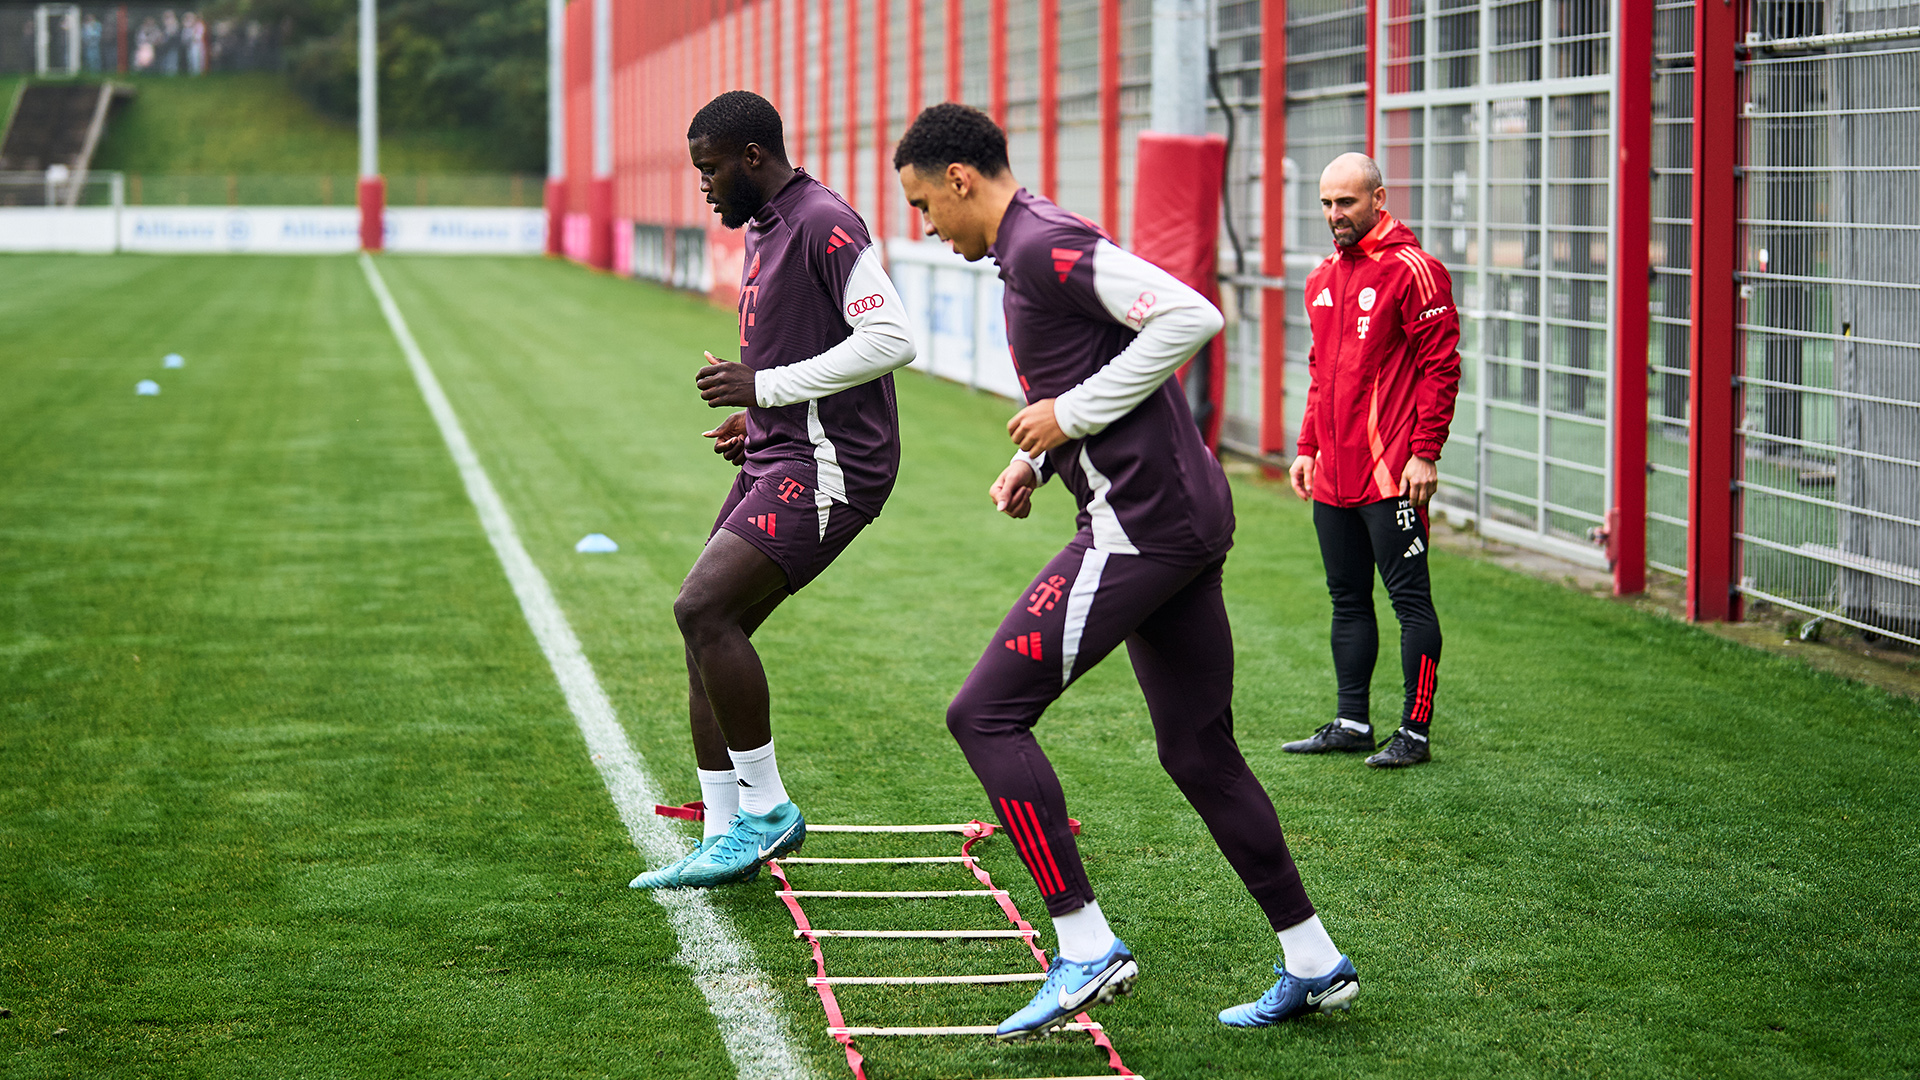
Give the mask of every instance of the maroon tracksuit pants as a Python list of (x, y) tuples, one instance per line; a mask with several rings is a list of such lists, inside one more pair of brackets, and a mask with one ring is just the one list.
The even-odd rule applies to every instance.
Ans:
[(1161, 764), (1205, 822), (1216, 843), (1277, 931), (1314, 915), (1269, 797), (1246, 763), (1232, 735), (1233, 647), (1221, 589), (1223, 558), (1201, 566), (1182, 566), (1143, 556), (1093, 551), (1091, 534), (1084, 530), (1042, 570), (1003, 622), (948, 710), (948, 725), (986, 791), (989, 801), (1037, 883), (1051, 916), (1069, 914), (1095, 899), (1069, 826), (1061, 784), (1031, 731), (1041, 714), (1071, 683), (1124, 641), (1149, 709)]

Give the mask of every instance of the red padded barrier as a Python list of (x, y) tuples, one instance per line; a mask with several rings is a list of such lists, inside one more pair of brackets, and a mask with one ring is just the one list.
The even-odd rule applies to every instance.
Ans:
[[(1222, 135), (1183, 136), (1148, 131), (1139, 135), (1136, 171), (1133, 252), (1163, 268), (1219, 306), (1218, 241), (1226, 143)], [(1217, 450), (1226, 378), (1225, 340), (1219, 335), (1204, 352), (1210, 408), (1200, 425), (1209, 448)], [(1183, 386), (1195, 361), (1190, 361), (1180, 374)]]

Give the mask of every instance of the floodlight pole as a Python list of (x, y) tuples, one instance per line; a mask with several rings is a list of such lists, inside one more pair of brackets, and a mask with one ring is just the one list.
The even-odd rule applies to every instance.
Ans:
[(593, 174), (589, 209), (591, 230), (588, 263), (596, 269), (609, 270), (613, 269), (613, 128), (611, 78), (612, 56), (612, 0), (593, 0), (592, 15)]
[(566, 173), (565, 38), (566, 0), (548, 0), (549, 77), (548, 82), (548, 175), (545, 187), (544, 203), (547, 217), (546, 252), (550, 257), (563, 254), (564, 204)]
[(360, 237), (363, 250), (373, 252), (382, 251), (384, 244), (384, 216), (385, 184), (378, 165), (377, 74), (377, 27), (374, 0), (359, 0), (359, 157), (358, 204), (360, 212)]

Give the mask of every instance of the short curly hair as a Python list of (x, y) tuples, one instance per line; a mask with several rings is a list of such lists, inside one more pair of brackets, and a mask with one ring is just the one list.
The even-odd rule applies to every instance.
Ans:
[(706, 137), (722, 148), (743, 148), (750, 142), (784, 158), (783, 122), (776, 108), (765, 98), (747, 90), (735, 90), (720, 94), (700, 109), (690, 123), (687, 133), (688, 141)]
[(997, 177), (1009, 168), (1006, 134), (985, 112), (967, 105), (948, 102), (929, 107), (920, 113), (898, 143), (893, 158), (895, 170), (910, 164), (925, 173), (941, 173), (952, 163), (968, 164), (985, 176)]

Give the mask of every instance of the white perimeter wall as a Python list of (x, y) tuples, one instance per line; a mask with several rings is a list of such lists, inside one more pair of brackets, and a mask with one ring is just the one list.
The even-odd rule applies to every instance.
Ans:
[(897, 239), (888, 240), (891, 274), (914, 327), (919, 353), (912, 367), (1020, 402), (1025, 400), (1008, 348), (1002, 303), (1003, 289), (995, 266), (989, 259), (970, 264), (938, 241)]
[[(359, 211), (350, 207), (104, 207), (100, 208), (0, 208), (0, 252), (109, 252), (184, 253), (345, 254), (359, 250)], [(391, 208), (386, 211), (386, 248), (401, 253), (538, 255), (545, 251), (545, 211), (537, 208)]]

